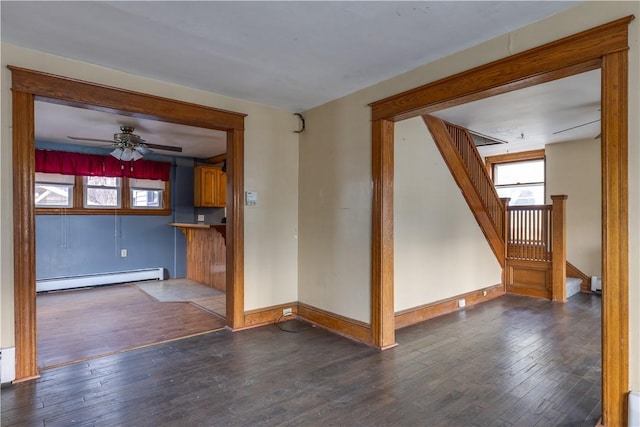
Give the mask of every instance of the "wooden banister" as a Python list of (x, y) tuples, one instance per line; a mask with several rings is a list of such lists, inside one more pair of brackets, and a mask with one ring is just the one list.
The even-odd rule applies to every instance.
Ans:
[(505, 235), (506, 230), (505, 217), (505, 206), (498, 195), (472, 139), (467, 130), (432, 116), (426, 115), (423, 118), (440, 152), (484, 234), (500, 265), (504, 267), (506, 254)]
[(513, 259), (533, 261), (552, 261), (552, 236), (551, 232), (552, 216), (552, 205), (532, 205), (530, 206), (510, 206), (507, 208), (509, 225), (507, 239), (507, 258)]

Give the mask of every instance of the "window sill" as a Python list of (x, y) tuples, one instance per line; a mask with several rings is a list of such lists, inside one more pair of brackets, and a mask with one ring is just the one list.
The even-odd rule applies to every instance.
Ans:
[(145, 215), (149, 216), (153, 215), (162, 216), (167, 216), (171, 214), (171, 209), (131, 209), (95, 208), (35, 208), (35, 215)]

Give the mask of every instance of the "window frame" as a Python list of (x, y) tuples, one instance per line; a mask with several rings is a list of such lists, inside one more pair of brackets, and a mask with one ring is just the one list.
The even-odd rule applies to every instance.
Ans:
[[(86, 215), (107, 215), (111, 214), (124, 215), (151, 215), (166, 216), (171, 214), (170, 197), (171, 186), (170, 181), (164, 181), (165, 187), (163, 191), (162, 204), (162, 208), (133, 208), (131, 201), (131, 191), (128, 177), (121, 177), (120, 197), (121, 201), (119, 208), (111, 207), (94, 208), (92, 207), (88, 208), (84, 207), (84, 200), (85, 188), (83, 176), (74, 176), (73, 195), (73, 207), (35, 207), (35, 211), (36, 215), (59, 215), (63, 214)], [(35, 179), (34, 181), (34, 190), (35, 188)]]
[[(56, 208), (63, 209), (72, 207), (74, 202), (75, 188), (75, 180), (72, 176), (69, 182), (56, 182), (56, 179), (52, 177), (54, 179), (48, 180), (38, 180), (37, 177), (40, 173), (35, 173), (34, 192), (34, 206), (38, 208)], [(37, 202), (35, 198), (37, 192), (36, 189), (39, 185), (44, 187), (47, 186), (52, 186), (62, 188), (67, 188), (68, 194), (68, 203), (65, 205), (58, 204), (56, 205), (45, 205), (37, 206)], [(52, 176), (66, 176), (59, 174), (47, 173), (43, 175)]]
[[(495, 187), (495, 170), (496, 166), (511, 163), (516, 163), (540, 160), (544, 161), (544, 176), (543, 187), (544, 201), (541, 205), (545, 205), (547, 200), (546, 175), (546, 158), (544, 149), (535, 150), (513, 153), (509, 153), (485, 157), (485, 166), (490, 177)], [(538, 182), (526, 184), (529, 185), (538, 184)], [(513, 187), (513, 185), (509, 185), (509, 187)]]

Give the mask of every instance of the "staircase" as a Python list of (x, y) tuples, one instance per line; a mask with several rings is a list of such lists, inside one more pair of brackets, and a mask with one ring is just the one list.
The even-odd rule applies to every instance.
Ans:
[(499, 263), (504, 268), (506, 254), (505, 235), (506, 225), (505, 205), (500, 199), (491, 180), (488, 175), (483, 162), (467, 130), (426, 114), (423, 118), (438, 148), (478, 223)]
[[(426, 114), (423, 118), (441, 154), (503, 270), (504, 289), (508, 292), (551, 299), (555, 301), (566, 301), (567, 295), (566, 273), (567, 269), (566, 255), (565, 210), (567, 196), (551, 196), (554, 204), (538, 206), (508, 206), (509, 199), (500, 199), (471, 137), (468, 130)], [(571, 286), (575, 287), (574, 282), (570, 281)]]

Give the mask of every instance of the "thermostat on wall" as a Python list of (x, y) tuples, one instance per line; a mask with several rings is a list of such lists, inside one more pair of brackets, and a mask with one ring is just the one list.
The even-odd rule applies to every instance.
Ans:
[(258, 196), (256, 191), (246, 191), (245, 194), (245, 205), (248, 206), (253, 206), (257, 205)]

